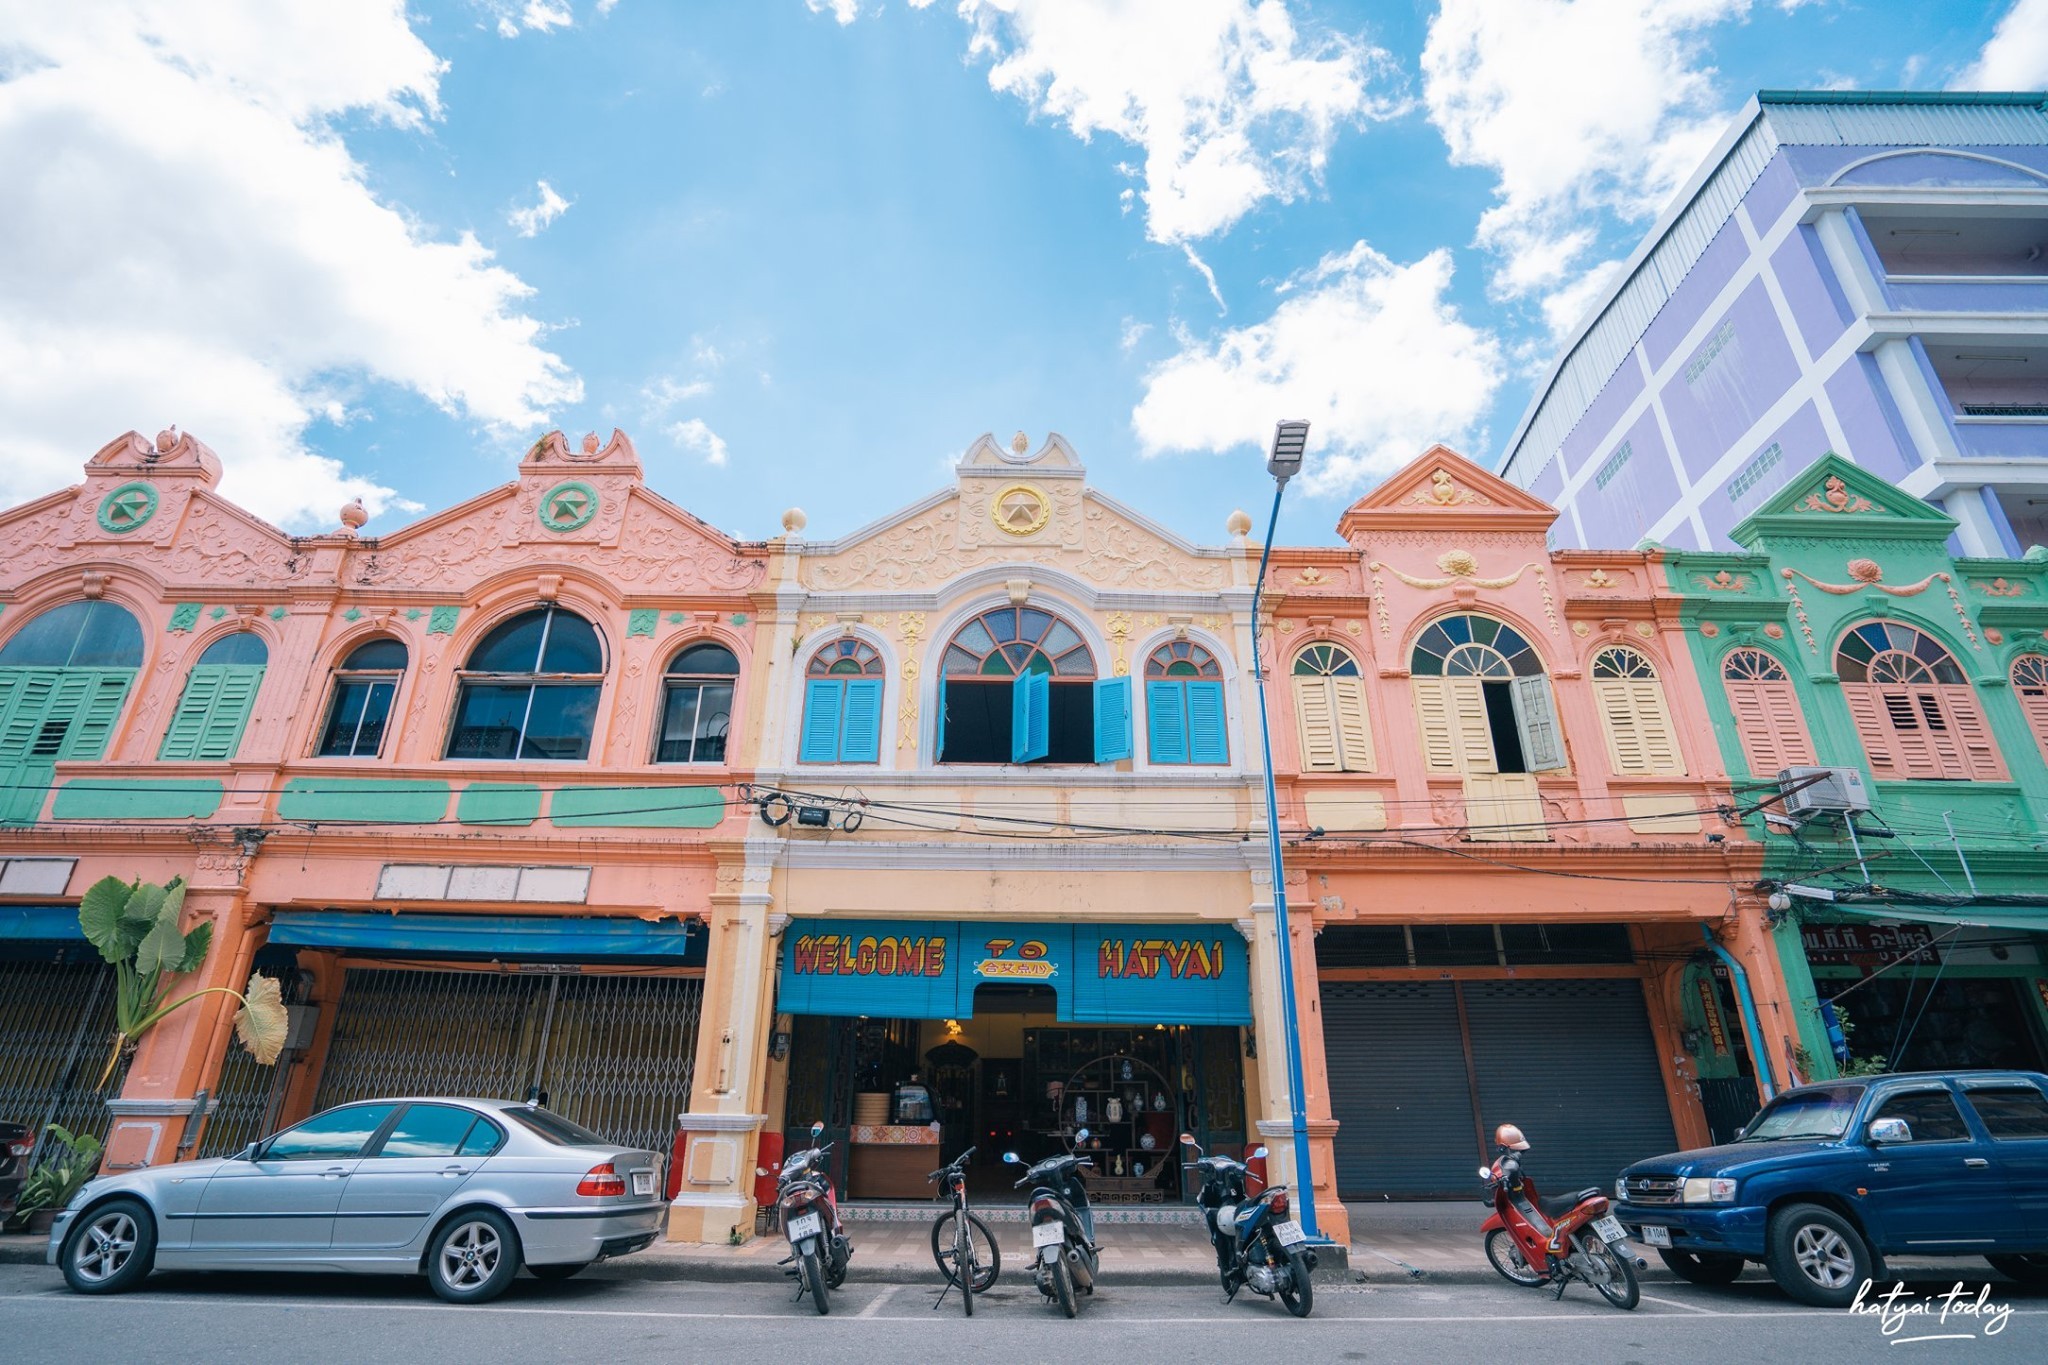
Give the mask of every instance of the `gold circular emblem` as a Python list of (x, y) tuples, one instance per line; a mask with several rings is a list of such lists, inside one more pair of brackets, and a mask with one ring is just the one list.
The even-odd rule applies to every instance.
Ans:
[(1043, 528), (1049, 519), (1051, 510), (1049, 498), (1044, 492), (1029, 484), (1014, 484), (1004, 488), (994, 497), (990, 516), (998, 530), (1019, 537), (1028, 536)]

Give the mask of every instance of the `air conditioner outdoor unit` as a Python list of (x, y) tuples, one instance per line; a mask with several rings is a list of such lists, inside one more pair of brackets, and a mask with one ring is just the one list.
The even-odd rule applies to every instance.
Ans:
[(1802, 818), (1822, 813), (1844, 813), (1870, 810), (1871, 804), (1860, 770), (1852, 767), (1794, 767), (1781, 770), (1777, 778), (1781, 791), (1787, 792), (1782, 805), (1789, 816)]

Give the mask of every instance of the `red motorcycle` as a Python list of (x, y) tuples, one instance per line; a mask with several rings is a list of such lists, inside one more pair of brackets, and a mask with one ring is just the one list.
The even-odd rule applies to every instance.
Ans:
[(1530, 1146), (1517, 1126), (1503, 1124), (1494, 1135), (1500, 1150), (1491, 1165), (1479, 1169), (1495, 1212), (1482, 1226), (1487, 1257), (1501, 1277), (1523, 1286), (1555, 1285), (1558, 1299), (1574, 1279), (1586, 1282), (1617, 1308), (1634, 1309), (1641, 1299), (1633, 1259), (1625, 1249), (1626, 1232), (1609, 1211), (1609, 1200), (1598, 1186), (1553, 1198), (1543, 1198), (1522, 1172), (1520, 1157)]

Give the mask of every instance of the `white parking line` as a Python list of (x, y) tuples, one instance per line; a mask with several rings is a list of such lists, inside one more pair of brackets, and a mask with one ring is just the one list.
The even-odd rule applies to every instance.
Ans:
[(1738, 1316), (1742, 1314), (1729, 1314), (1675, 1300), (1644, 1294), (1640, 1296), (1643, 1302), (1660, 1304), (1703, 1315), (1714, 1316)]
[(881, 1308), (893, 1298), (901, 1287), (900, 1285), (890, 1285), (863, 1309), (855, 1315), (856, 1319), (867, 1319), (877, 1316)]

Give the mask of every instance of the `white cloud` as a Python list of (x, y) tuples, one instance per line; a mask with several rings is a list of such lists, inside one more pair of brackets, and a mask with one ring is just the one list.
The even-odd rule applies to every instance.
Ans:
[[(565, 0), (470, 0), (471, 5), (490, 18), (498, 35), (504, 38), (516, 38), (523, 31), (547, 32), (573, 26), (575, 15)], [(600, 0), (596, 11), (601, 14), (608, 13), (617, 0)]]
[(1182, 247), (1188, 262), (1202, 277), (1212, 298), (1220, 311), (1227, 313), (1228, 309), (1222, 296), (1214, 272), (1196, 252), (1191, 244), (1183, 242)]
[[(1143, 179), (1148, 235), (1162, 244), (1198, 240), (1223, 231), (1268, 199), (1289, 202), (1319, 185), (1329, 152), (1341, 130), (1400, 112), (1401, 103), (1384, 90), (1394, 67), (1389, 54), (1361, 40), (1329, 33), (1308, 40), (1299, 33), (1284, 0), (955, 0), (958, 14), (973, 26), (970, 55), (991, 59), (990, 87), (1024, 100), (1033, 111), (1064, 122), (1083, 141), (1105, 132), (1143, 151), (1142, 168), (1118, 167)], [(832, 0), (844, 23), (852, 20), (851, 0)], [(914, 8), (926, 8), (933, 0), (909, 0)]]
[(1264, 443), (1279, 417), (1304, 417), (1314, 424), (1307, 484), (1312, 491), (1348, 491), (1396, 469), (1435, 441), (1456, 442), (1472, 437), (1500, 382), (1501, 352), (1495, 337), (1464, 322), (1445, 296), (1452, 274), (1451, 254), (1442, 248), (1409, 265), (1396, 264), (1362, 241), (1280, 286), (1280, 303), (1266, 321), (1223, 332), (1209, 343), (1182, 336), (1180, 351), (1150, 371), (1132, 419), (1144, 455), (1181, 451), (1229, 452)]
[(707, 466), (722, 467), (727, 464), (729, 451), (727, 443), (700, 418), (691, 418), (670, 425), (666, 430), (667, 435), (681, 448), (700, 454)]
[(542, 0), (529, 0), (520, 15), (520, 22), (528, 29), (543, 32), (573, 25), (573, 13), (564, 5), (546, 3)]
[(1957, 77), (1951, 88), (1982, 90), (2037, 90), (2048, 85), (2048, 0), (2016, 0), (1981, 51), (1976, 61)]
[[(859, 17), (860, 7), (859, 0), (806, 0), (807, 8), (814, 13), (830, 13), (841, 26), (851, 25)], [(923, 8), (913, 0), (914, 7)]]
[(1606, 214), (1633, 221), (1653, 216), (1698, 164), (1727, 123), (1728, 112), (1702, 59), (1705, 30), (1747, 16), (1752, 0), (1445, 0), (1431, 23), (1422, 58), (1428, 112), (1449, 146), (1453, 164), (1486, 167), (1496, 173), (1496, 203), (1481, 219), (1477, 240), (1501, 259), (1491, 284), (1503, 296), (1553, 295), (1544, 310), (1552, 323), (1590, 299), (1585, 257), (1599, 240), (1594, 225)]
[(647, 421), (657, 422), (667, 417), (680, 405), (711, 393), (714, 387), (711, 381), (702, 377), (685, 382), (664, 374), (643, 387), (641, 392)]
[(306, 448), (309, 423), (350, 406), (347, 397), (367, 380), (405, 386), (450, 412), (495, 426), (530, 428), (582, 393), (577, 379), (541, 345), (542, 325), (519, 310), (532, 291), (468, 234), (446, 241), (373, 194), (333, 126), (346, 115), (411, 126), (436, 114), (442, 64), (407, 25), (401, 0), (378, 0), (349, 10), (257, 0), (193, 5), (174, 0), (108, 0), (69, 6), (0, 0), (0, 163), (9, 166), (9, 211), (0, 220), (0, 409), (9, 415), (0, 499), (15, 501), (75, 480), (82, 459), (128, 426), (150, 433), (174, 420), (222, 453), (228, 494), (285, 524), (325, 524), (339, 504), (358, 494), (375, 510), (395, 495)]
[(521, 237), (532, 238), (550, 225), (570, 207), (573, 201), (565, 199), (545, 180), (537, 181), (538, 199), (535, 204), (515, 209), (508, 214), (507, 221)]
[(1119, 342), (1120, 349), (1126, 352), (1133, 350), (1152, 329), (1152, 324), (1127, 316), (1122, 321)]

